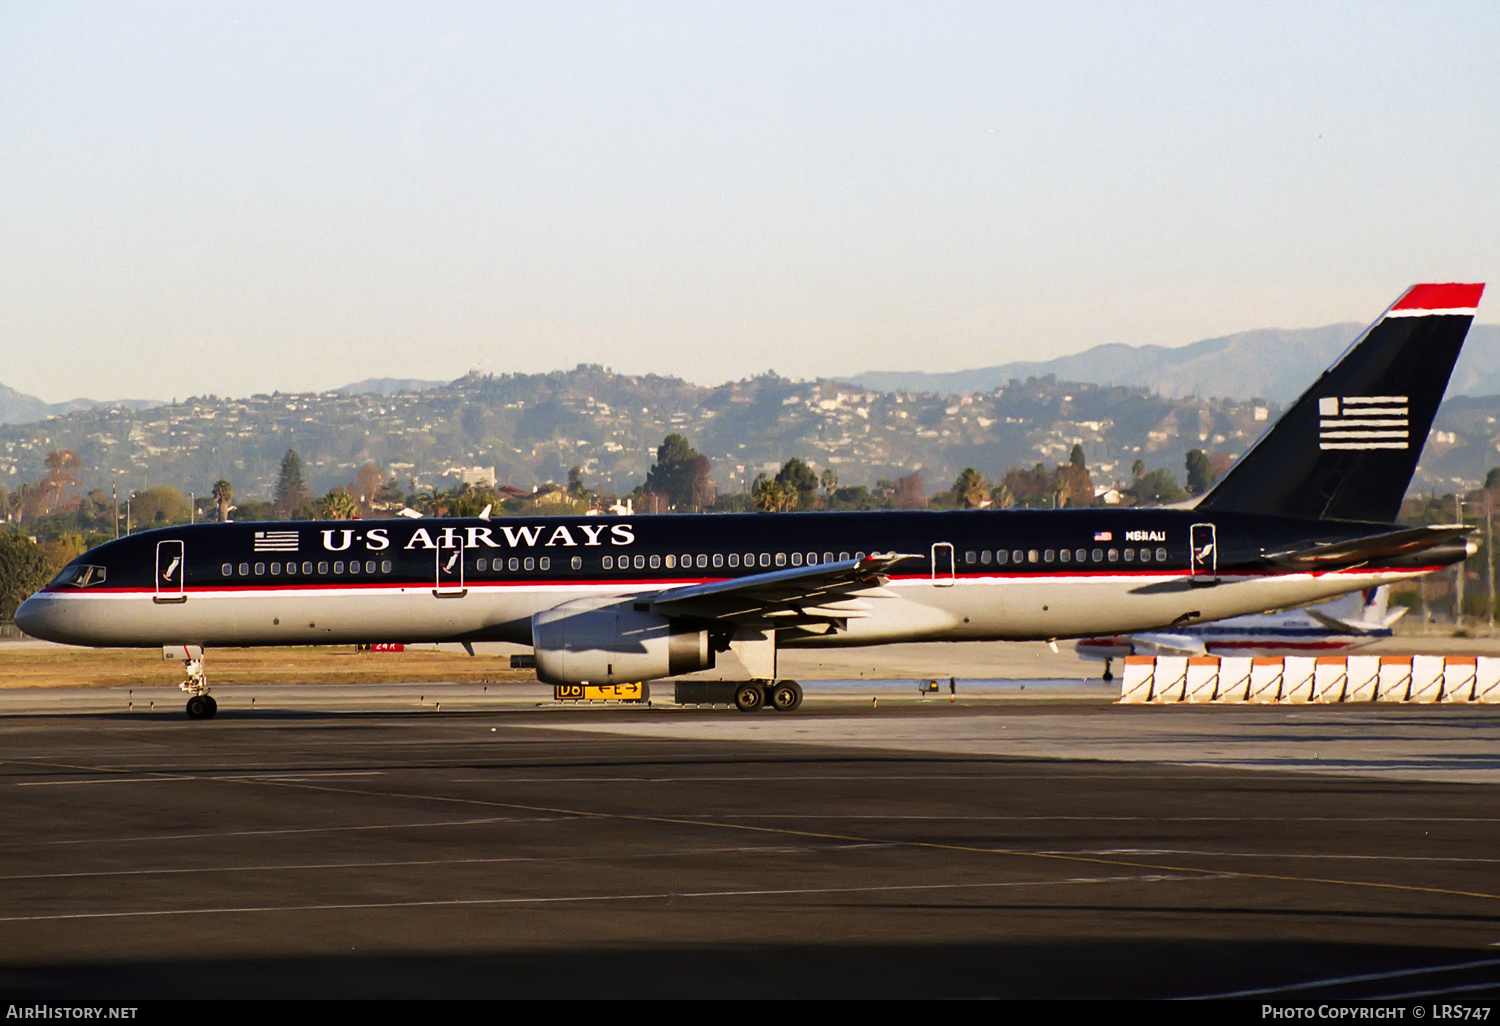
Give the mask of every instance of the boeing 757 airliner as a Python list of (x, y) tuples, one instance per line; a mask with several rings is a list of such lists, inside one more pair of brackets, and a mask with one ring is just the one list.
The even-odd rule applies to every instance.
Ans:
[(147, 531), (101, 545), (76, 559), (17, 611), (17, 626), (37, 638), (89, 646), (182, 646), (188, 666), (189, 717), (214, 715), (201, 655), (211, 646), (504, 641), (532, 645), (539, 679), (556, 684), (639, 682), (713, 668), (720, 654), (733, 651), (748, 678), (734, 690), (739, 708), (793, 710), (803, 698), (796, 682), (776, 680), (777, 648), (921, 641), (1060, 639), (1154, 631), (1306, 603), (1419, 575), (1463, 559), (1476, 550), (1464, 526), (1405, 528), (1393, 524), (1482, 293), (1480, 284), (1424, 284), (1405, 291), (1192, 508), (1166, 508), (458, 519), (200, 524)]

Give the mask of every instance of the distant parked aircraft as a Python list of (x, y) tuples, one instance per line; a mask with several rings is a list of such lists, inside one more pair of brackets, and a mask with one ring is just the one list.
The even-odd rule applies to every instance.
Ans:
[(1075, 645), (1079, 657), (1105, 660), (1104, 680), (1113, 680), (1112, 661), (1131, 655), (1242, 655), (1257, 656), (1320, 655), (1346, 652), (1392, 635), (1392, 627), (1408, 610), (1399, 606), (1388, 612), (1388, 588), (1384, 586), (1350, 594), (1305, 609), (1243, 616), (1205, 624), (1168, 630), (1092, 637), (1079, 640)]

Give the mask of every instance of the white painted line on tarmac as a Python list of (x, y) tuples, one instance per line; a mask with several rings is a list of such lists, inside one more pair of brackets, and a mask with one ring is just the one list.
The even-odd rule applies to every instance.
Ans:
[(0, 916), (0, 923), (134, 918), (203, 915), (335, 911), (433, 907), (467, 907), (633, 901), (846, 894), (947, 891), (1149, 882), (1197, 881), (1204, 878), (1200, 875), (1149, 874), (1143, 875), (973, 883), (884, 885), (844, 887), (649, 892), (599, 895), (415, 900), (409, 901), (310, 904), (300, 905), (212, 907), (199, 909), (167, 909), (45, 914), (25, 916)]
[(699, 848), (653, 852), (613, 853), (593, 855), (545, 856), (511, 856), (441, 859), (245, 865), (172, 868), (165, 867), (68, 872), (0, 875), (0, 882), (98, 878), (280, 872), (476, 865), (511, 863), (560, 863), (602, 861), (612, 863), (627, 860), (663, 859), (733, 854), (817, 854), (873, 848), (895, 847), (888, 844), (849, 843), (817, 847), (810, 845), (771, 845)]
[(1345, 984), (1376, 981), (1495, 966), (1500, 966), (1500, 958), (1447, 965), (1417, 968), (1330, 978), (1280, 986), (1260, 988), (1198, 996), (1189, 1000), (1213, 1000), (1243, 998), (1308, 990)]
[(174, 775), (170, 776), (134, 777), (112, 777), (77, 780), (16, 782), (13, 786), (20, 787), (67, 786), (132, 783), (155, 783), (175, 781), (192, 781), (205, 779), (194, 775)]

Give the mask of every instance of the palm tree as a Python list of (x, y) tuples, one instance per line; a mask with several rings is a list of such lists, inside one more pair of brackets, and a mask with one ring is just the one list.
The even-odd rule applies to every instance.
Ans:
[(320, 499), (318, 505), (318, 514), (320, 519), (356, 519), (359, 514), (359, 505), (355, 498), (346, 491), (339, 489), (330, 492)]
[(233, 496), (233, 486), (227, 479), (219, 479), (212, 487), (211, 496), (217, 506), (219, 522), (229, 522), (229, 512), (235, 508), (232, 504)]

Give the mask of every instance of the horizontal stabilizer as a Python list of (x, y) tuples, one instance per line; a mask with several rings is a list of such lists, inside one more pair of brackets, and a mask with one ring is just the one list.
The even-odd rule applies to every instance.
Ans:
[(1206, 654), (1206, 647), (1203, 639), (1184, 635), (1158, 633), (1137, 634), (1131, 638), (1134, 654), (1141, 655), (1182, 656), (1202, 656)]
[(1395, 559), (1417, 555), (1445, 546), (1451, 546), (1472, 534), (1476, 529), (1461, 525), (1410, 528), (1326, 544), (1316, 544), (1293, 550), (1264, 554), (1264, 558), (1284, 567), (1312, 571), (1326, 571), (1353, 567), (1377, 559), (1386, 564)]

